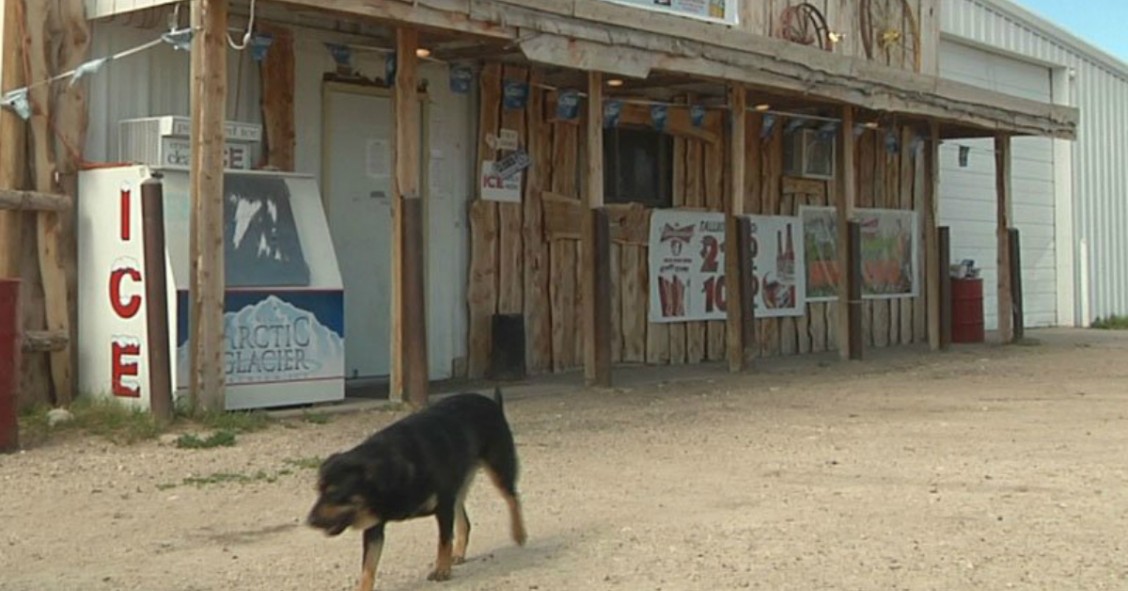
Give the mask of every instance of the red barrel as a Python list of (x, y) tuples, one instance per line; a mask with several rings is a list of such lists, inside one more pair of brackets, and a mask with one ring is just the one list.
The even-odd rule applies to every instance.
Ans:
[(18, 446), (17, 397), (19, 385), (22, 341), (19, 323), (20, 313), (19, 299), (20, 279), (0, 279), (0, 453), (16, 451)]
[(952, 328), (952, 343), (983, 343), (985, 339), (983, 304), (983, 290), (982, 279), (978, 278), (968, 279), (960, 279), (952, 278), (951, 282), (952, 312), (951, 316)]

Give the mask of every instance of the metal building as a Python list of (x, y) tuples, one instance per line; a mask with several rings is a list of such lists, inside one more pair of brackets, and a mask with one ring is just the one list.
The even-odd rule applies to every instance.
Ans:
[[(941, 8), (940, 76), (1026, 98), (1081, 108), (1081, 119), (1076, 143), (1040, 138), (1015, 139), (1013, 161), (1014, 191), (1013, 222), (1021, 231), (1026, 324), (1030, 326), (1087, 325), (1098, 317), (1128, 312), (1128, 200), (1128, 64), (1009, 0), (947, 0)], [(952, 226), (952, 260), (973, 259), (984, 271), (986, 323), (989, 329), (996, 325), (994, 298), (995, 272), (995, 218), (993, 146), (989, 140), (951, 142), (942, 148), (940, 223)]]

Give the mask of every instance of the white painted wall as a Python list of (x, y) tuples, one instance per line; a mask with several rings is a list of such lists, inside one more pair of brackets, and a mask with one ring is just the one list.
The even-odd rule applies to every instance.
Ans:
[[(941, 147), (940, 223), (951, 227), (953, 261), (971, 258), (981, 268), (984, 281), (984, 313), (987, 330), (997, 328), (997, 208), (994, 145), (993, 139), (947, 141)], [(1031, 327), (1057, 325), (1057, 271), (1055, 225), (1054, 145), (1051, 139), (1022, 137), (1013, 139), (1012, 157), (1013, 206), (1011, 224), (1020, 229), (1025, 324)], [(1046, 67), (944, 39), (941, 44), (939, 73), (942, 77), (1041, 102), (1052, 102), (1051, 71)], [(971, 148), (966, 169), (959, 166), (959, 144)]]
[[(428, 82), (429, 96), (431, 167), (428, 176), (428, 308), (430, 362), (433, 379), (451, 377), (453, 360), (466, 356), (468, 327), (466, 291), (469, 260), (468, 205), (476, 186), (471, 164), (475, 157), (476, 95), (456, 95), (450, 91), (446, 65), (425, 63), (419, 75)], [(189, 115), (189, 55), (166, 45), (108, 64), (88, 81), (89, 125), (85, 157), (91, 161), (112, 161), (117, 159), (117, 122), (123, 119), (170, 114)], [(322, 156), (322, 112), (321, 89), (323, 73), (334, 70), (334, 63), (323, 43), (359, 40), (299, 28), (295, 41), (295, 78), (296, 167), (299, 172), (311, 173), (320, 179)], [(261, 123), (259, 68), (247, 53), (230, 52), (229, 119)], [(93, 23), (91, 56), (104, 56), (142, 44), (159, 36), (161, 30), (136, 28), (116, 23)], [(362, 74), (369, 77), (383, 77), (384, 54), (356, 51), (354, 63)], [(363, 155), (345, 154), (340, 157), (357, 158), (358, 166), (363, 166)]]
[[(1009, 0), (945, 0), (941, 9), (941, 28), (944, 35), (1047, 65), (1055, 71), (1054, 103), (1078, 106), (1081, 115), (1077, 142), (1055, 142), (1056, 216), (1059, 309), (1059, 324), (1080, 322), (1083, 310), (1090, 310), (1093, 317), (1128, 313), (1128, 180), (1128, 68), (1127, 64)], [(1087, 244), (1087, 255), (1082, 255), (1081, 243)], [(1081, 278), (1088, 277), (1088, 285), (1081, 286)], [(1089, 301), (1082, 301), (1083, 294), (1089, 294)]]

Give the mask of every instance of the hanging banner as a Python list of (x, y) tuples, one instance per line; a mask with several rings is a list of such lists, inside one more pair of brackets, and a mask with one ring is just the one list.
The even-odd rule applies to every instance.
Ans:
[(757, 318), (804, 316), (806, 309), (806, 277), (801, 217), (751, 215), (753, 263), (755, 314)]
[(734, 25), (738, 23), (738, 0), (603, 0), (608, 2), (641, 8), (691, 18)]
[(656, 210), (651, 214), (649, 243), (650, 305), (649, 321), (655, 323), (667, 323), (708, 320), (722, 320), (726, 319), (724, 264), (724, 214), (720, 213), (667, 210)]
[[(914, 210), (857, 209), (854, 217), (862, 225), (862, 291), (864, 299), (888, 299), (917, 297), (919, 293), (919, 257), (918, 216)], [(808, 302), (836, 301), (839, 277), (837, 255), (837, 219), (834, 207), (802, 206), (800, 210), (803, 226), (807, 278), (806, 293)]]
[(519, 172), (513, 172), (511, 176), (505, 177), (498, 173), (494, 161), (482, 161), (479, 178), (480, 194), (482, 199), (489, 201), (496, 201), (512, 203), (521, 203), (522, 180), (523, 174)]

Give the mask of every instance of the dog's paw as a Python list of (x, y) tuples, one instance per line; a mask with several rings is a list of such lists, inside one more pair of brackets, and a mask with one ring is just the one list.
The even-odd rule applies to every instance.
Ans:
[(438, 582), (447, 581), (451, 579), (451, 569), (443, 569), (437, 568), (429, 574), (427, 578), (429, 581), (433, 581)]
[(512, 532), (512, 537), (515, 543), (519, 546), (525, 546), (527, 539), (527, 533), (523, 526), (521, 527), (516, 527)]
[(452, 565), (458, 565), (465, 564), (466, 560), (465, 556), (454, 555), (452, 558)]

